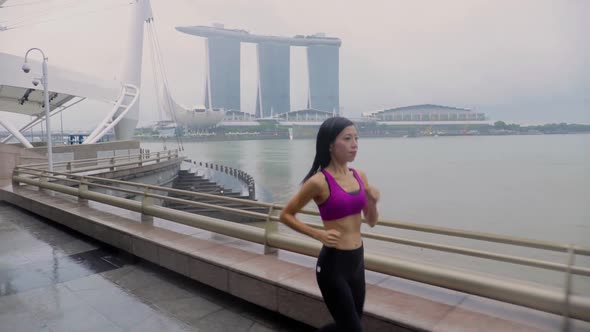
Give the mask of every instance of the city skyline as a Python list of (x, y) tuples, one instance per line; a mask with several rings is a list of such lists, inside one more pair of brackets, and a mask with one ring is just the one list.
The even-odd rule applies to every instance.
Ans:
[(241, 107), (241, 43), (254, 43), (256, 48), (257, 79), (255, 116), (260, 119), (292, 111), (291, 104), (291, 47), (305, 47), (307, 67), (307, 88), (308, 92), (306, 108), (314, 109), (339, 115), (339, 48), (342, 41), (335, 37), (328, 37), (323, 34), (317, 34), (309, 36), (297, 35), (293, 37), (282, 37), (252, 34), (240, 29), (228, 29), (219, 23), (212, 26), (199, 26), (177, 27), (178, 31), (203, 38), (205, 43), (206, 68), (205, 81), (205, 108), (222, 108), (233, 111), (244, 111)]
[[(583, 35), (590, 27), (582, 16), (590, 7), (586, 1), (575, 1), (557, 4), (547, 1), (496, 2), (450, 1), (445, 3), (411, 4), (395, 1), (371, 1), (365, 4), (341, 4), (335, 1), (327, 1), (310, 7), (310, 3), (285, 4), (269, 0), (252, 3), (241, 1), (176, 1), (169, 6), (156, 0), (152, 4), (172, 94), (183, 105), (205, 104), (204, 46), (173, 28), (184, 25), (209, 25), (219, 21), (229, 28), (244, 29), (254, 33), (279, 36), (308, 35), (320, 32), (342, 39), (343, 44), (340, 50), (340, 103), (342, 116), (358, 117), (363, 112), (419, 104), (438, 104), (472, 109), (488, 114), (492, 119), (521, 123), (569, 122), (590, 123), (590, 65), (590, 48)], [(129, 13), (124, 1), (106, 0), (104, 6), (80, 5), (72, 10), (70, 17), (0, 32), (0, 51), (22, 56), (28, 47), (41, 47), (48, 55), (50, 63), (110, 80), (119, 74), (120, 51), (125, 40)], [(253, 45), (242, 45), (241, 74), (241, 109), (253, 113), (256, 107), (256, 57)], [(292, 48), (291, 53), (291, 110), (305, 108), (308, 97), (305, 48)], [(96, 102), (87, 102), (64, 115), (65, 127), (74, 127), (82, 118), (94, 121), (102, 118), (110, 107)], [(148, 60), (144, 57), (142, 109), (140, 124), (158, 119), (152, 105), (154, 99)], [(28, 13), (27, 6), (0, 9), (0, 24), (5, 25)], [(94, 10), (93, 14), (76, 18), (74, 13)], [(338, 8), (338, 15), (325, 15), (329, 8)], [(8, 0), (5, 5), (23, 3), (19, 0)], [(97, 10), (108, 5), (114, 10)], [(57, 7), (62, 1), (48, 1)]]

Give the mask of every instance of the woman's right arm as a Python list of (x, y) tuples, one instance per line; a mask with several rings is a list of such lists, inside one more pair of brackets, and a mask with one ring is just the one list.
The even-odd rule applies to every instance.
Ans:
[(295, 215), (310, 201), (321, 193), (321, 185), (319, 182), (317, 177), (313, 177), (304, 183), (300, 190), (291, 198), (281, 213), (280, 220), (285, 224), (296, 231), (311, 237), (322, 242), (325, 246), (335, 246), (340, 238), (340, 233), (335, 230), (327, 230), (317, 229), (307, 225), (297, 219)]

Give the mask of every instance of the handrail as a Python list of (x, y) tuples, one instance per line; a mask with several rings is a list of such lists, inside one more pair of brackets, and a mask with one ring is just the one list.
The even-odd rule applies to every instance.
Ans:
[[(179, 151), (176, 149), (172, 150), (167, 150), (156, 152), (143, 152), (138, 154), (119, 156), (85, 159), (81, 159), (69, 161), (54, 163), (54, 166), (63, 166), (92, 163), (97, 163), (105, 161), (110, 161), (108, 162), (117, 161), (123, 159), (129, 159), (146, 160), (143, 158), (152, 158), (152, 155), (167, 155), (171, 154), (178, 155)], [(46, 166), (48, 163), (38, 163), (36, 164), (27, 164), (19, 165), (19, 167), (27, 167), (31, 168), (37, 166)]]
[[(530, 247), (533, 248), (564, 252), (568, 252), (569, 248), (569, 244), (562, 244), (545, 241), (527, 239), (503, 235), (498, 235), (489, 233), (470, 231), (459, 230), (445, 227), (424, 225), (397, 221), (380, 220), (378, 225), (389, 227), (432, 233), (443, 235), (454, 236), (479, 240)], [(575, 254), (590, 255), (590, 248), (574, 247)]]
[[(54, 163), (54, 166), (61, 166), (69, 164), (75, 164), (93, 162), (97, 162), (109, 160), (113, 159), (117, 160), (118, 159), (130, 159), (133, 157), (139, 157), (147, 155), (151, 152), (143, 153), (129, 155), (109, 157), (95, 158), (84, 159), (80, 159), (69, 161), (58, 162)], [(34, 164), (22, 164), (18, 166), (25, 167), (46, 166), (48, 163), (36, 163)], [(167, 150), (170, 151), (178, 151), (176, 150)]]
[[(488, 233), (457, 230), (449, 228), (415, 224), (398, 222), (384, 221), (379, 220), (378, 225), (433, 233), (481, 240), (530, 247), (540, 249), (563, 252), (567, 252), (570, 245), (554, 243), (547, 241), (542, 241), (497, 235)], [(201, 198), (205, 198), (218, 199), (233, 202), (268, 208), (273, 207), (278, 210), (284, 209), (284, 205), (255, 201), (196, 192), (179, 189), (170, 188), (147, 184), (129, 182), (99, 177), (74, 175), (70, 173), (52, 172), (55, 174), (66, 176), (84, 178), (88, 180), (93, 180), (140, 187), (144, 189), (151, 189)], [(576, 254), (586, 255), (590, 255), (590, 248), (577, 246), (571, 246)], [(315, 216), (320, 214), (316, 211), (303, 209), (300, 213)], [(19, 169), (36, 170), (29, 167), (18, 166), (15, 172)], [(44, 177), (59, 179), (63, 180), (63, 178), (48, 176)], [(371, 236), (370, 233), (365, 233), (364, 236)], [(171, 196), (165, 198), (171, 201)], [(47, 172), (43, 169), (42, 172)], [(112, 187), (111, 190), (117, 187)], [(25, 172), (29, 174), (33, 173)]]
[[(378, 225), (383, 226), (438, 234), (479, 240), (527, 247), (560, 252), (567, 252), (570, 246), (566, 244), (555, 243), (547, 241), (542, 241), (481, 232), (467, 231), (443, 227), (417, 224), (404, 222), (384, 220), (379, 220)], [(284, 205), (271, 203), (247, 200), (184, 190), (139, 183), (133, 183), (135, 186), (173, 193), (202, 198), (209, 198), (222, 199), (228, 201), (243, 203), (250, 205), (269, 208), (273, 206), (278, 210), (284, 209)], [(129, 185), (129, 182), (90, 176), (83, 177), (90, 180), (106, 181), (118, 184), (124, 184)], [(590, 247), (572, 246), (572, 248), (576, 254), (590, 256)], [(303, 209), (299, 213), (314, 216), (319, 216), (318, 212), (313, 210)], [(79, 176), (68, 173), (52, 172), (55, 174), (67, 176)], [(24, 169), (35, 170), (29, 167), (18, 166), (15, 171), (21, 168)]]
[[(218, 210), (267, 220), (272, 223), (278, 222), (278, 217), (263, 213), (247, 211), (153, 193), (152, 191), (181, 194), (190, 197), (206, 197), (229, 201), (236, 201), (254, 206), (264, 206), (275, 210), (284, 208), (280, 205), (258, 202), (156, 186), (91, 176), (84, 176), (68, 173), (53, 172), (20, 166), (15, 169), (13, 179), (14, 183), (24, 183), (86, 199), (92, 200), (153, 216), (274, 247), (313, 256), (319, 251), (319, 244), (308, 240), (269, 231), (270, 227), (264, 229), (203, 216), (147, 203), (151, 200), (138, 201), (81, 189), (80, 184), (164, 200), (195, 206), (214, 208)], [(367, 269), (417, 281), (483, 296), (558, 314), (561, 314), (564, 304), (564, 294), (558, 290), (526, 283), (483, 276), (474, 272), (461, 271), (450, 268), (415, 262), (368, 252), (365, 256)], [(562, 271), (584, 276), (590, 276), (590, 269), (577, 266), (568, 266), (556, 263), (426, 242), (368, 233), (362, 233), (364, 237), (421, 247), (553, 270)], [(507, 240), (498, 235), (400, 223), (386, 221), (387, 226), (418, 230), (426, 229), (439, 234), (487, 240), (492, 239), (512, 245), (519, 245), (522, 240), (514, 241), (512, 237)], [(578, 295), (569, 295), (568, 304), (570, 317), (590, 321), (590, 297)], [(540, 249), (555, 250), (560, 251), (561, 244), (545, 242), (543, 246), (538, 244), (542, 241), (525, 240), (525, 245), (536, 246)], [(79, 184), (77, 188), (42, 179), (60, 180)], [(589, 248), (578, 247), (569, 249), (582, 254), (590, 252)], [(143, 191), (112, 186), (103, 183), (124, 185), (130, 187), (143, 188)], [(40, 177), (36, 179), (25, 176), (26, 174)], [(310, 211), (312, 216), (318, 214), (314, 211)], [(313, 227), (322, 227), (313, 223)]]
[[(158, 186), (154, 185), (140, 183), (136, 183), (100, 177), (73, 174), (53, 171), (52, 174), (55, 174), (68, 177), (83, 178), (87, 180), (94, 180), (102, 182), (110, 182), (116, 184), (135, 186), (145, 189), (151, 189), (161, 191), (166, 191), (170, 193), (182, 194), (202, 198), (220, 199), (232, 202), (250, 204), (248, 205), (270, 208), (273, 204), (269, 203), (244, 199), (197, 192)], [(55, 176), (43, 175), (33, 172), (40, 172), (43, 174), (48, 172), (45, 170), (37, 170), (32, 168), (17, 166), (14, 171), (15, 174), (21, 173), (50, 178), (58, 180), (64, 180), (64, 178)], [(312, 213), (314, 211), (308, 211)]]
[[(567, 265), (532, 259), (522, 258), (517, 256), (491, 253), (483, 251), (454, 246), (435, 244), (427, 242), (414, 240), (371, 233), (361, 232), (362, 237), (417, 247), (426, 248), (470, 256), (489, 259), (541, 268), (564, 272), (569, 270)], [(89, 186), (119, 191), (132, 194), (185, 204), (191, 206), (215, 209), (220, 211), (249, 217), (258, 218), (262, 220), (267, 218), (273, 221), (279, 221), (278, 217), (262, 213), (221, 206), (150, 193), (144, 191), (115, 187), (94, 183), (88, 183)], [(226, 197), (216, 195), (196, 193), (206, 197), (235, 202), (244, 203), (248, 204), (248, 200)], [(586, 276), (590, 276), (590, 268), (574, 267), (571, 268), (571, 273)], [(310, 226), (322, 229), (322, 225), (306, 222)], [(150, 186), (149, 189), (159, 190), (163, 187)], [(78, 181), (70, 179), (61, 179), (70, 182), (78, 182)], [(181, 190), (174, 190), (179, 192), (193, 193), (193, 192)], [(119, 183), (129, 185), (124, 181), (118, 181)], [(273, 209), (278, 209), (281, 207), (274, 205)], [(48, 176), (52, 179), (58, 177)], [(89, 179), (92, 177), (83, 177)]]
[[(53, 166), (57, 166), (66, 165), (69, 163), (74, 164), (79, 164), (91, 162), (95, 162), (105, 160), (109, 160), (113, 158), (117, 159), (121, 159), (135, 157), (139, 157), (146, 154), (144, 151), (144, 153), (140, 153), (121, 156), (96, 158), (80, 159), (79, 159), (67, 161), (62, 161), (54, 163), (53, 162)], [(45, 166), (47, 166), (47, 163), (38, 163), (34, 164), (24, 164), (18, 166), (24, 167)], [(129, 150), (131, 149), (126, 149)]]
[[(92, 166), (82, 167), (75, 169), (70, 170), (70, 173), (64, 173), (54, 172), (54, 174), (65, 175), (74, 175), (73, 172), (84, 172), (103, 169), (110, 169), (133, 165), (142, 164), (154, 161), (158, 162), (163, 159), (171, 160), (173, 158), (179, 158), (178, 150), (167, 150), (171, 153), (167, 153), (160, 155), (159, 153), (154, 157), (143, 159), (141, 158), (135, 161), (126, 162), (122, 163), (112, 163), (100, 165)], [(41, 170), (32, 167), (19, 165), (18, 168), (22, 169), (35, 171), (40, 172), (46, 171), (45, 169)], [(108, 160), (114, 160), (114, 158), (105, 158)], [(84, 163), (89, 163), (88, 161)]]
[[(365, 252), (365, 268), (373, 271), (437, 286), (486, 297), (535, 309), (557, 314), (561, 314), (564, 296), (561, 292), (545, 287), (540, 287), (534, 284), (502, 279), (430, 264)], [(319, 244), (291, 237), (277, 233), (270, 233), (267, 240), (271, 246), (281, 249), (292, 251), (311, 256), (316, 256), (320, 248)], [(590, 321), (590, 298), (577, 295), (571, 295), (569, 301), (570, 317)]]
[[(448, 252), (466, 255), (475, 257), (491, 259), (504, 262), (515, 263), (535, 267), (558, 271), (565, 272), (569, 270), (567, 265), (532, 259), (527, 259), (511, 255), (490, 253), (485, 251), (464, 248), (455, 246), (435, 244), (427, 242), (413, 240), (397, 237), (367, 233), (362, 233), (363, 237), (401, 244), (431, 249)], [(590, 268), (576, 267), (571, 268), (572, 273), (590, 277)]]

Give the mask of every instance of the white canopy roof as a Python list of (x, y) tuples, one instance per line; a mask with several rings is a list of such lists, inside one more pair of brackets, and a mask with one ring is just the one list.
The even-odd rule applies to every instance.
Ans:
[[(43, 88), (42, 83), (35, 87), (32, 83), (33, 78), (41, 78), (42, 65), (39, 61), (28, 59), (32, 71), (26, 75), (21, 68), (25, 58), (0, 52), (0, 111), (11, 112), (26, 115), (36, 115), (43, 112)], [(121, 83), (114, 80), (110, 81), (99, 79), (48, 64), (49, 97), (51, 109), (62, 105), (75, 97), (80, 97), (114, 103), (121, 91)]]

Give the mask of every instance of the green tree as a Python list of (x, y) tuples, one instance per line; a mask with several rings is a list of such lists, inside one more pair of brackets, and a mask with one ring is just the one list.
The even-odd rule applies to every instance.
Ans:
[(503, 121), (497, 121), (494, 123), (494, 127), (497, 129), (506, 129), (508, 128), (507, 124)]

